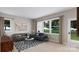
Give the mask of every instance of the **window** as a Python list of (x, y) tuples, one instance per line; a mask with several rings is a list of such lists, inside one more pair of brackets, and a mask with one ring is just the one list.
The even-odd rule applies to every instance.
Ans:
[(4, 20), (4, 27), (5, 31), (10, 31), (11, 27), (10, 26), (10, 20)]
[(77, 29), (76, 25), (77, 21), (75, 20), (73, 21), (71, 21), (71, 39), (74, 40), (79, 40), (79, 36), (77, 36)]
[(59, 32), (59, 18), (50, 20), (46, 21), (48, 20), (44, 21), (44, 32), (47, 33), (54, 33), (58, 34)]
[(55, 20), (51, 20), (51, 32), (54, 33), (59, 33), (59, 19)]
[(44, 31), (45, 33), (49, 33), (49, 29), (50, 31), (49, 26), (49, 21), (44, 21)]

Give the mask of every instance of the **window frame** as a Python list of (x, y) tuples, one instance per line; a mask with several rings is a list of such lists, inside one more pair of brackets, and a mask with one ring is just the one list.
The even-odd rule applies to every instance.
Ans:
[(5, 30), (5, 24), (4, 26), (4, 30), (5, 32), (10, 32), (11, 30), (11, 19), (7, 18), (4, 18), (4, 23), (5, 21), (5, 20), (9, 20), (10, 22), (10, 29), (8, 30), (9, 31)]
[(48, 27), (49, 31), (49, 32), (44, 32), (44, 23), (45, 21), (43, 21), (43, 32), (46, 33), (50, 33), (50, 22), (49, 20), (45, 20), (48, 21), (49, 21), (49, 29)]

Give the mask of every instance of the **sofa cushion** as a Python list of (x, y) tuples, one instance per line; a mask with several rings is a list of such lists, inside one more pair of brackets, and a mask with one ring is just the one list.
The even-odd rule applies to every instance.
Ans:
[(43, 33), (39, 33), (39, 35), (35, 35), (35, 40), (46, 41), (48, 41), (48, 36), (47, 35)]
[(39, 36), (43, 36), (45, 34), (43, 33), (39, 33)]

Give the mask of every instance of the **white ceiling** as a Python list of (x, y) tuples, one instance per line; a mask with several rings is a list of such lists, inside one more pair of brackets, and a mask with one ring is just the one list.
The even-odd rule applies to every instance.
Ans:
[(0, 12), (2, 12), (8, 14), (17, 16), (26, 17), (31, 19), (36, 18), (50, 14), (51, 14), (63, 11), (68, 10), (74, 7), (0, 7)]

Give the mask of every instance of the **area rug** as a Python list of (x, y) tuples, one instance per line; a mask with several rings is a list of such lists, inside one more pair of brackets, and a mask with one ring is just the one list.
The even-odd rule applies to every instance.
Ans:
[(25, 49), (27, 49), (38, 45), (44, 42), (44, 41), (32, 40), (23, 40), (25, 41), (14, 42), (14, 44), (16, 48), (19, 52)]

